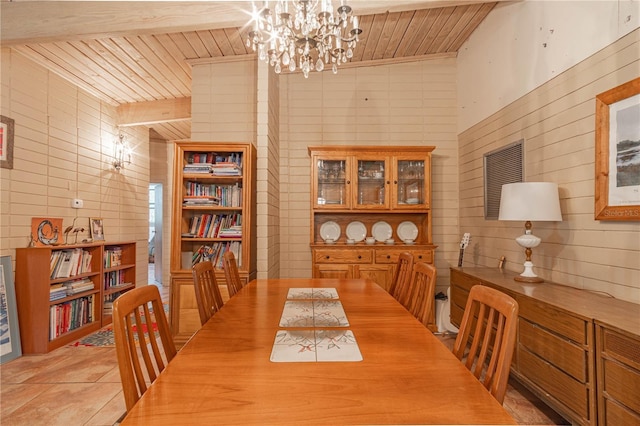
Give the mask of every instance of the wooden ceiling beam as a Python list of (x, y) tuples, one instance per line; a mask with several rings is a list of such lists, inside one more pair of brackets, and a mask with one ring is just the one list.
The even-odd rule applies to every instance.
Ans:
[(191, 120), (191, 97), (179, 98), (153, 101), (122, 104), (117, 107), (117, 122), (119, 126), (127, 126), (146, 125), (186, 120)]

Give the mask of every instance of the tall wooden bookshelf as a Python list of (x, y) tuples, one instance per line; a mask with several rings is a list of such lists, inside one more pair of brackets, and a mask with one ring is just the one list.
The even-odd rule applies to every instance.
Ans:
[[(81, 338), (97, 330), (111, 322), (111, 316), (103, 313), (104, 302), (135, 287), (135, 259), (136, 244), (133, 240), (124, 242), (100, 242), (84, 244), (22, 248), (16, 248), (16, 297), (23, 354), (34, 354), (45, 353)], [(112, 267), (105, 267), (105, 247), (119, 248), (120, 262)], [(108, 286), (110, 276), (116, 276), (117, 280), (110, 281), (118, 284), (115, 288)]]
[(224, 252), (230, 250), (234, 251), (241, 279), (246, 283), (256, 277), (256, 214), (255, 210), (256, 196), (255, 180), (256, 166), (256, 149), (251, 143), (175, 142), (172, 226), (170, 313), (170, 323), (176, 344), (184, 343), (200, 326), (200, 322), (192, 277), (192, 266), (198, 261), (211, 260), (216, 268), (216, 278), (223, 294), (226, 294), (226, 285), (221, 263)]

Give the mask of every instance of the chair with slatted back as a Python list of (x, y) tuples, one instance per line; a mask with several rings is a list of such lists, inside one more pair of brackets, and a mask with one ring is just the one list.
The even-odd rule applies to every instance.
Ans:
[(437, 272), (435, 267), (427, 263), (421, 262), (414, 265), (408, 291), (407, 308), (416, 318), (426, 326), (429, 322), (433, 310), (435, 305), (435, 284)]
[(241, 278), (239, 273), (235, 256), (232, 251), (226, 251), (223, 256), (223, 267), (226, 281), (229, 294), (229, 297), (233, 297), (243, 286)]
[[(149, 384), (153, 383), (165, 366), (176, 356), (176, 349), (171, 335), (158, 288), (153, 285), (147, 285), (130, 290), (118, 297), (113, 304), (113, 326), (116, 351), (127, 412), (131, 409), (146, 390)], [(158, 337), (150, 322), (153, 315), (155, 319)]]
[(500, 403), (504, 401), (516, 336), (516, 327), (519, 307), (517, 302), (508, 295), (490, 287), (476, 285), (471, 288), (467, 301), (458, 335), (454, 344), (453, 353), (483, 384)]
[(195, 290), (196, 300), (202, 326), (223, 306), (223, 300), (216, 280), (214, 267), (211, 261), (203, 261), (195, 264), (192, 269), (192, 273)]
[(413, 254), (409, 252), (400, 253), (389, 292), (395, 299), (405, 306), (406, 306), (406, 300), (413, 267)]

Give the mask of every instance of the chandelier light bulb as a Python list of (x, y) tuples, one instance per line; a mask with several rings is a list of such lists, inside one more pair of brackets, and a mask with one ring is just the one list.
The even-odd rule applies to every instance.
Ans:
[[(334, 11), (330, 0), (276, 0), (273, 10), (269, 8), (269, 2), (264, 0), (264, 6), (258, 10), (254, 3), (251, 26), (252, 30), (247, 37), (247, 46), (258, 52), (258, 58), (272, 65), (276, 73), (280, 73), (283, 67), (291, 72), (295, 71), (298, 65), (305, 77), (313, 70), (320, 72), (330, 65), (335, 74), (339, 65), (353, 58), (353, 53), (362, 31), (358, 26), (358, 17), (352, 15), (352, 10), (345, 0), (340, 0), (340, 6)], [(342, 46), (346, 44), (347, 50)]]

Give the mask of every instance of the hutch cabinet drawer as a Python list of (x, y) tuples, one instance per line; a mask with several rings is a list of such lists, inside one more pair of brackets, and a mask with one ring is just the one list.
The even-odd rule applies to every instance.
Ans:
[(519, 319), (518, 328), (519, 344), (571, 376), (582, 383), (588, 382), (588, 368), (587, 361), (588, 353), (582, 348), (575, 344), (531, 323), (524, 319)]
[(417, 249), (417, 250), (405, 248), (400, 248), (398, 249), (375, 249), (375, 263), (380, 264), (388, 263), (393, 264), (397, 264), (398, 259), (400, 254), (404, 252), (409, 252), (413, 254), (414, 258), (414, 262), (420, 262), (433, 263), (433, 250), (425, 250)]
[(528, 320), (569, 339), (580, 344), (586, 345), (591, 340), (588, 340), (588, 322), (582, 319), (573, 316), (546, 303), (525, 296), (517, 298), (520, 309), (520, 316)]
[(354, 250), (350, 249), (314, 249), (313, 252), (314, 263), (371, 263), (373, 259), (372, 249), (358, 249)]
[[(548, 362), (532, 353), (519, 344), (517, 348), (518, 370), (519, 374), (525, 377), (525, 381), (531, 383), (549, 397), (558, 401), (564, 406), (561, 415), (570, 417), (573, 421), (580, 419), (578, 423), (583, 424), (589, 423), (589, 410), (590, 402), (589, 398), (590, 394), (586, 385), (578, 381)], [(571, 413), (564, 412), (567, 409), (571, 410)]]

